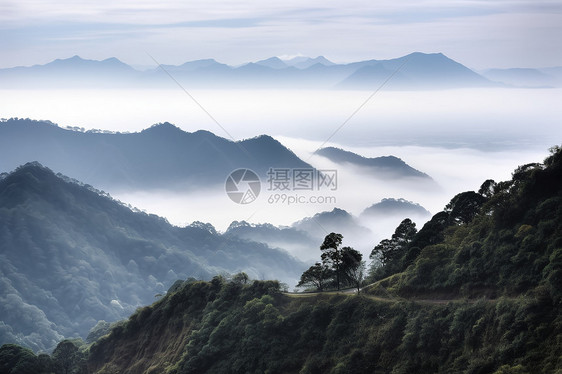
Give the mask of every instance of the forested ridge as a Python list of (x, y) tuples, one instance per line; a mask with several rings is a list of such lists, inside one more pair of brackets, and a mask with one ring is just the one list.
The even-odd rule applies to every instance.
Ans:
[(486, 296), (494, 298), (501, 296), (517, 296), (532, 291), (546, 294), (558, 305), (562, 299), (562, 157), (560, 148), (554, 147), (551, 154), (543, 164), (533, 163), (520, 166), (513, 172), (511, 181), (496, 182), (492, 180), (485, 181), (478, 192), (468, 191), (456, 195), (442, 212), (437, 213), (419, 232), (409, 236), (398, 231), (392, 239), (375, 247), (370, 257), (382, 260), (383, 266), (371, 268), (371, 280), (383, 279), (371, 291), (390, 292), (403, 296), (426, 294), (444, 294), (471, 297)]
[[(368, 282), (373, 282), (358, 294), (319, 292), (312, 294), (285, 294), (277, 281), (251, 281), (241, 273), (229, 279), (217, 275), (209, 282), (193, 280), (176, 282), (166, 295), (152, 305), (140, 309), (125, 322), (107, 327), (101, 333), (110, 332), (90, 344), (77, 344), (71, 371), (94, 373), (499, 373), (562, 373), (562, 149), (554, 147), (550, 156), (542, 163), (523, 165), (514, 171), (512, 180), (503, 182), (485, 181), (479, 191), (462, 192), (418, 231), (407, 221), (403, 222), (392, 237), (374, 246)], [(43, 372), (59, 370), (56, 358), (36, 357), (20, 348), (23, 362), (51, 366)], [(0, 369), (10, 351), (17, 358), (17, 348), (5, 345), (0, 351)], [(354, 238), (345, 238), (351, 244)]]
[(296, 278), (305, 266), (284, 252), (266, 245), (219, 234), (212, 225), (199, 222), (183, 227), (173, 226), (162, 218), (130, 208), (88, 185), (80, 184), (37, 163), (28, 163), (8, 174), (0, 174), (0, 343), (16, 343), (29, 347), (36, 352), (52, 350), (62, 338), (85, 338), (92, 327), (100, 320), (113, 321), (125, 318), (135, 311), (137, 307), (151, 303), (155, 295), (164, 293), (178, 278), (185, 279), (189, 277), (210, 280), (215, 274), (245, 272), (254, 278), (273, 277), (283, 281)]

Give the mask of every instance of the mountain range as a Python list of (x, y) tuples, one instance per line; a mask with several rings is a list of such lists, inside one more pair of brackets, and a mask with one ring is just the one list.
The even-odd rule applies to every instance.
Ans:
[[(37, 161), (58, 171), (101, 189), (113, 191), (126, 189), (141, 190), (159, 189), (174, 190), (178, 189), (189, 190), (204, 188), (208, 189), (216, 185), (223, 185), (228, 175), (234, 170), (241, 168), (252, 169), (266, 182), (270, 168), (297, 169), (314, 169), (311, 165), (305, 162), (275, 139), (266, 135), (240, 141), (231, 141), (204, 130), (188, 133), (169, 123), (158, 124), (137, 133), (113, 133), (64, 129), (48, 121), (37, 121), (25, 119), (0, 120), (0, 172), (7, 172), (30, 161)], [(374, 170), (393, 176), (419, 176), (429, 179), (427, 175), (410, 167), (400, 159), (391, 156), (369, 161)], [(345, 159), (331, 155), (346, 155), (347, 159), (362, 160), (360, 156), (341, 150), (326, 149), (320, 154), (328, 155), (337, 162)]]
[(38, 350), (49, 350), (63, 337), (85, 337), (90, 329), (100, 320), (113, 321), (123, 318), (140, 306), (152, 302), (156, 294), (164, 294), (175, 280), (188, 278), (209, 279), (216, 274), (244, 272), (254, 279), (272, 277), (294, 283), (305, 265), (283, 251), (271, 248), (266, 245), (217, 233), (213, 226), (197, 222), (185, 227), (174, 227), (162, 218), (133, 210), (92, 187), (72, 180), (37, 163), (29, 163), (11, 172), (0, 175), (0, 343), (16, 342)]
[(343, 209), (335, 208), (331, 210), (318, 213), (310, 217), (306, 217), (288, 226), (275, 226), (271, 224), (253, 224), (243, 221), (233, 221), (224, 234), (253, 241), (264, 243), (273, 248), (281, 248), (298, 258), (309, 262), (314, 261), (318, 258), (319, 248), (325, 236), (331, 232), (337, 232), (348, 238), (371, 238), (372, 232), (355, 217)]
[(39, 121), (11, 119), (0, 123), (0, 171), (6, 172), (29, 161), (38, 161), (74, 178), (102, 189), (117, 188), (149, 189), (153, 188), (180, 189), (207, 188), (216, 184), (222, 184), (234, 169), (249, 168), (265, 179), (269, 168), (312, 168), (275, 139), (265, 135), (237, 142), (219, 137), (208, 131), (186, 132), (169, 123), (159, 124), (137, 133), (110, 133), (73, 131), (61, 128), (47, 121)]
[[(361, 295), (324, 293), (294, 295), (280, 293), (273, 282), (255, 282), (250, 285), (222, 282), (219, 278), (210, 283), (185, 282), (162, 300), (137, 312), (126, 323), (92, 345), (89, 351), (88, 368), (95, 373), (117, 372), (134, 373), (148, 372), (191, 373), (412, 373), (557, 373), (561, 371), (562, 307), (562, 219), (562, 152), (558, 146), (543, 164), (529, 164), (518, 168), (510, 181), (500, 182), (482, 195), (472, 191), (459, 194), (451, 200), (452, 207), (438, 213), (410, 240), (399, 240), (384, 268), (400, 262), (401, 270), (364, 288)], [(461, 223), (453, 218), (462, 211), (471, 212), (471, 218)], [(428, 235), (433, 239), (421, 247), (413, 246), (424, 242)], [(464, 202), (458, 196), (469, 197)]]
[[(37, 350), (48, 350), (64, 337), (85, 337), (98, 321), (113, 321), (123, 318), (140, 305), (150, 303), (156, 294), (164, 294), (174, 281), (187, 278), (208, 279), (217, 274), (245, 272), (255, 279), (271, 277), (293, 284), (306, 265), (297, 258), (311, 262), (319, 256), (319, 247), (325, 235), (330, 232), (342, 233), (351, 243), (358, 244), (357, 239), (369, 242), (372, 234), (356, 217), (341, 209), (323, 212), (296, 222), (288, 227), (277, 227), (270, 224), (250, 224), (246, 222), (233, 222), (224, 234), (218, 233), (212, 225), (197, 222), (185, 227), (173, 227), (165, 219), (139, 211), (113, 199), (106, 193), (33, 162), (19, 167), (13, 172), (0, 174), (0, 344), (7, 342), (22, 344)], [(412, 212), (402, 208), (404, 216)]]
[[(176, 281), (166, 294), (150, 305), (140, 308), (125, 321), (113, 324), (99, 323), (86, 342), (75, 340), (61, 341), (52, 355), (36, 355), (28, 349), (11, 344), (0, 347), (0, 372), (16, 373), (87, 372), (96, 374), (119, 373), (129, 374), (152, 373), (186, 374), (275, 373), (297, 374), (330, 373), (434, 373), (553, 374), (562, 371), (562, 148), (556, 145), (543, 163), (531, 163), (518, 167), (507, 182), (484, 181), (478, 192), (467, 190), (454, 196), (444, 210), (435, 214), (418, 232), (407, 219), (400, 223), (391, 238), (383, 240), (372, 252), (380, 261), (373, 261), (368, 277), (359, 294), (335, 291), (289, 294), (276, 280), (250, 280), (242, 275), (230, 278), (215, 276), (209, 281)], [(315, 277), (326, 277), (326, 272), (317, 272)], [(302, 275), (311, 276), (313, 267)]]
[(348, 89), (375, 90), (391, 77), (384, 88), (389, 89), (436, 89), (466, 87), (487, 87), (497, 85), (481, 75), (440, 53), (424, 53), (416, 52), (403, 57), (386, 60), (370, 60), (341, 64), (334, 63), (322, 56), (314, 58), (301, 57), (285, 60), (275, 57), (238, 66), (231, 66), (209, 59), (190, 61), (180, 65), (161, 65), (157, 68), (144, 71), (137, 70), (115, 58), (109, 58), (102, 61), (86, 60), (76, 56), (66, 59), (59, 59), (43, 65), (0, 69), (0, 88), (77, 88), (100, 87), (114, 88), (139, 87), (174, 87), (176, 83), (170, 77), (187, 88), (201, 87), (210, 88), (328, 88)]

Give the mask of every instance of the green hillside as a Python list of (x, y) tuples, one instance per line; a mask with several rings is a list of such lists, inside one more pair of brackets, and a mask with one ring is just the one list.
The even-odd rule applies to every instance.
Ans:
[[(483, 183), (478, 193), (470, 191), (456, 195), (442, 212), (437, 213), (414, 237), (399, 243), (382, 243), (388, 246), (381, 249), (387, 256), (385, 265), (372, 270), (373, 281), (385, 277), (369, 291), (385, 295), (389, 292), (402, 296), (414, 296), (422, 294), (449, 295), (475, 297), (485, 295), (494, 298), (500, 296), (516, 296), (534, 291), (546, 294), (556, 303), (560, 303), (562, 296), (562, 157), (560, 149), (556, 147), (543, 164), (534, 163), (521, 166), (514, 171), (512, 180), (498, 183), (490, 180)], [(381, 255), (380, 247), (371, 256)]]
[[(211, 282), (195, 281), (177, 282), (164, 297), (152, 305), (139, 309), (124, 323), (116, 325), (92, 345), (75, 346), (71, 367), (89, 373), (443, 373), (562, 373), (562, 151), (557, 146), (543, 164), (530, 164), (518, 168), (509, 182), (486, 181), (479, 192), (461, 193), (420, 230), (400, 231), (374, 251), (375, 264), (370, 275), (375, 283), (364, 288), (360, 294), (334, 292), (291, 294), (281, 293), (278, 281), (249, 281), (241, 273), (229, 280), (216, 276)], [(22, 363), (36, 363), (40, 360), (26, 352), (15, 353), (14, 346), (4, 346), (0, 351), (0, 367), (9, 358), (22, 357)], [(61, 366), (60, 354), (49, 361), (53, 368)]]
[(562, 335), (562, 327), (558, 310), (543, 296), (532, 296), (513, 299), (483, 300), (476, 302), (457, 301), (448, 303), (381, 300), (365, 296), (335, 295), (321, 294), (309, 297), (294, 297), (278, 294), (274, 282), (256, 282), (248, 286), (216, 280), (210, 283), (199, 282), (184, 285), (181, 290), (151, 307), (144, 308), (131, 317), (128, 323), (92, 346), (88, 366), (90, 372), (101, 373), (389, 373), (424, 373), (447, 372), (485, 373), (502, 372), (553, 372), (561, 367), (560, 357), (562, 353), (559, 340)]
[(0, 174), (0, 343), (15, 343), (31, 348), (36, 352), (51, 350), (62, 338), (85, 338), (90, 330), (99, 320), (112, 321), (124, 319), (139, 307), (153, 302), (155, 295), (163, 293), (179, 278), (211, 279), (215, 274), (245, 272), (253, 278), (272, 277), (284, 281), (298, 278), (305, 265), (280, 250), (270, 248), (265, 245), (220, 234), (209, 224), (197, 223), (184, 227), (173, 226), (162, 218), (127, 207), (104, 193), (54, 172), (38, 163), (29, 163), (8, 174)]

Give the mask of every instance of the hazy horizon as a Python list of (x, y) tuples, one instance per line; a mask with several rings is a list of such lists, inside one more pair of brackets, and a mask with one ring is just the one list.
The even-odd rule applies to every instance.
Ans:
[[(372, 93), (367, 91), (321, 90), (285, 90), (263, 89), (255, 90), (223, 89), (189, 90), (196, 103), (178, 87), (173, 89), (127, 90), (112, 89), (84, 90), (62, 89), (56, 90), (0, 89), (0, 97), (5, 105), (0, 114), (2, 118), (18, 117), (52, 121), (60, 126), (127, 132), (137, 132), (163, 122), (169, 122), (188, 132), (206, 130), (230, 140), (241, 140), (265, 134), (276, 137), (284, 136), (322, 142), (334, 134), (333, 140), (345, 146), (433, 146), (447, 148), (463, 148), (488, 150), (550, 147), (553, 138), (562, 134), (558, 121), (562, 116), (562, 108), (557, 104), (562, 96), (561, 88), (468, 88), (426, 91), (382, 91), (365, 102)], [(341, 128), (335, 132), (362, 103), (366, 104)], [(213, 119), (199, 107), (197, 102), (211, 115)]]
[[(0, 69), (27, 68), (46, 65), (53, 62), (63, 60), (69, 60), (77, 57), (85, 61), (102, 61), (115, 59), (129, 66), (139, 72), (146, 72), (155, 71), (161, 69), (160, 65), (167, 67), (178, 67), (187, 63), (211, 60), (228, 66), (232, 68), (237, 68), (254, 63), (261, 63), (267, 60), (277, 58), (287, 64), (287, 67), (295, 67), (300, 70), (306, 68), (298, 67), (298, 63), (290, 63), (294, 59), (308, 59), (325, 58), (330, 62), (337, 65), (344, 65), (374, 60), (377, 61), (385, 61), (403, 57), (416, 53), (429, 54), (445, 54), (438, 50), (420, 50), (414, 49), (409, 51), (405, 51), (400, 54), (379, 56), (374, 54), (357, 59), (333, 60), (322, 54), (316, 55), (307, 55), (299, 53), (291, 55), (283, 54), (275, 54), (236, 62), (224, 61), (212, 56), (203, 57), (178, 61), (158, 60), (145, 61), (145, 64), (140, 64), (134, 61), (127, 61), (116, 55), (112, 55), (91, 57), (87, 57), (71, 52), (66, 53), (60, 56), (56, 56), (49, 60), (40, 59), (23, 64), (7, 65), (0, 64)], [(540, 63), (532, 66), (527, 65), (523, 65), (517, 62), (500, 66), (487, 64), (479, 67), (470, 66), (461, 60), (455, 60), (477, 73), (481, 73), (489, 70), (498, 69), (502, 70), (517, 69), (536, 69), (538, 70), (562, 67), (562, 62), (551, 64), (546, 63), (542, 65)]]
[(31, 65), (77, 54), (89, 59), (101, 59), (114, 56), (132, 65), (154, 66), (149, 53), (162, 63), (174, 64), (211, 57), (232, 65), (282, 55), (324, 56), (336, 62), (391, 58), (416, 51), (442, 52), (474, 69), (515, 67), (531, 67), (562, 66), (562, 57), (557, 36), (561, 34), (561, 4), (546, 0), (529, 3), (512, 0), (497, 2), (455, 2), (436, 0), (420, 2), (408, 1), (398, 3), (387, 0), (373, 4), (357, 1), (337, 1), (328, 3), (314, 0), (305, 3), (290, 1), (280, 4), (258, 3), (250, 0), (234, 3), (215, 0), (201, 4), (176, 1), (131, 3), (123, 1), (80, 3), (57, 0), (42, 2), (9, 0), (2, 5), (0, 29), (5, 36), (0, 43), (4, 55), (0, 67)]

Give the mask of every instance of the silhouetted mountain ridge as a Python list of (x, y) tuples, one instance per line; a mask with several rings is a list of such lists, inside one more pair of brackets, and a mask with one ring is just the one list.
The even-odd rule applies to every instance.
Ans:
[(347, 163), (352, 165), (369, 168), (374, 173), (392, 174), (396, 177), (417, 177), (431, 180), (430, 176), (413, 168), (400, 159), (394, 156), (384, 156), (373, 158), (364, 157), (355, 153), (338, 148), (332, 147), (326, 147), (316, 151), (315, 154), (325, 157), (334, 162), (339, 164), (343, 164)]
[(5, 88), (14, 87), (47, 87), (56, 83), (56, 87), (169, 87), (171, 81), (168, 75), (172, 75), (174, 79), (187, 87), (226, 88), (319, 88), (374, 89), (390, 78), (384, 89), (438, 89), (458, 87), (485, 87), (495, 85), (475, 72), (439, 53), (428, 54), (417, 52), (403, 57), (387, 60), (371, 60), (341, 64), (336, 64), (321, 56), (315, 58), (299, 57), (285, 61), (274, 57), (233, 67), (210, 59), (190, 61), (180, 65), (162, 65), (146, 71), (137, 71), (113, 57), (102, 61), (84, 60), (77, 56), (66, 59), (59, 59), (45, 65), (0, 69), (0, 85)]
[(11, 119), (0, 123), (0, 171), (9, 171), (20, 165), (33, 160), (49, 165), (65, 174), (70, 175), (86, 183), (103, 188), (134, 188), (138, 189), (163, 188), (169, 189), (207, 187), (223, 184), (227, 176), (235, 169), (250, 168), (264, 178), (269, 168), (312, 168), (279, 142), (266, 135), (236, 142), (215, 135), (209, 131), (186, 132), (169, 123), (159, 124), (137, 133), (111, 133), (83, 132), (67, 130), (45, 121)]
[(478, 87), (493, 86), (494, 84), (482, 76), (459, 63), (447, 57), (441, 53), (424, 54), (419, 52), (415, 52), (406, 56), (390, 60), (370, 61), (356, 71), (347, 78), (338, 84), (338, 88), (353, 89), (375, 89), (382, 85), (386, 82), (385, 87), (392, 89), (438, 89), (460, 87)]

